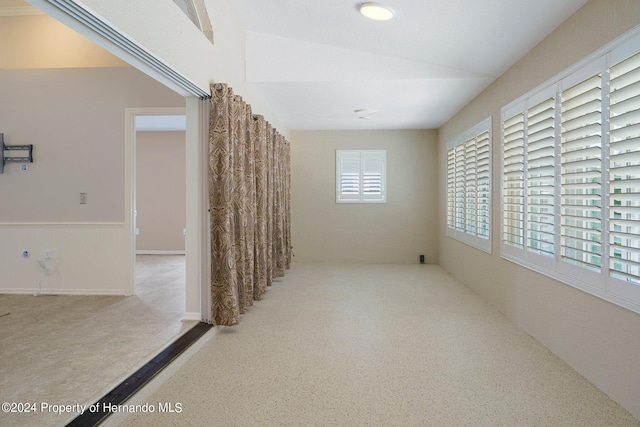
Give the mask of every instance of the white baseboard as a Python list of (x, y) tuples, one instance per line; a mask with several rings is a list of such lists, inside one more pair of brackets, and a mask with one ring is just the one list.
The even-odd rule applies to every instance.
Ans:
[(201, 316), (200, 312), (186, 312), (182, 320), (185, 321), (199, 321), (201, 320)]
[(136, 250), (136, 255), (185, 255), (187, 251), (183, 250)]

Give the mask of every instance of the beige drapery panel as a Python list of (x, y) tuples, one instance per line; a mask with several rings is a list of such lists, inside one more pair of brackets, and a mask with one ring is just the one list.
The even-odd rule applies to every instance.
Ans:
[(252, 114), (251, 108), (225, 84), (211, 85), (211, 102), (209, 128), (209, 201), (211, 216), (211, 320), (213, 324), (231, 326), (237, 324), (242, 313), (262, 296), (274, 278), (283, 276), (291, 263), (290, 200), (290, 144), (261, 116)]

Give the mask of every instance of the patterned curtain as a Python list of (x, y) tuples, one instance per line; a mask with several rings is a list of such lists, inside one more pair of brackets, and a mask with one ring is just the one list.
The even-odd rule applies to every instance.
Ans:
[(256, 301), (260, 299), (274, 278), (283, 276), (291, 264), (290, 195), (290, 145), (262, 116), (253, 115), (250, 107), (225, 84), (214, 84), (212, 88), (209, 131), (209, 200), (211, 216), (211, 319), (213, 324), (231, 326), (237, 324), (242, 313)]

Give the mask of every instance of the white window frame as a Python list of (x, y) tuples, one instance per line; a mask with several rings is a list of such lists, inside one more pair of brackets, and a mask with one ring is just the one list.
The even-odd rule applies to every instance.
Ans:
[(446, 164), (447, 188), (446, 223), (447, 236), (490, 254), (492, 249), (491, 228), (491, 200), (492, 196), (491, 185), (491, 156), (492, 138), (491, 125), (492, 121), (491, 116), (446, 143), (447, 152)]
[[(616, 221), (610, 199), (614, 186), (610, 177), (613, 170), (609, 151), (614, 141), (611, 135), (610, 122), (613, 116), (610, 112), (610, 71), (612, 67), (640, 52), (640, 26), (610, 43), (543, 84), (502, 108), (501, 121), (502, 136), (501, 183), (501, 205), (502, 217), (500, 245), (501, 257), (531, 269), (640, 314), (640, 284), (633, 283), (633, 279), (621, 280), (613, 259), (619, 252), (610, 240)], [(554, 250), (544, 256), (532, 251), (527, 239), (529, 230), (530, 196), (527, 172), (529, 163), (527, 150), (528, 124), (526, 120), (528, 111), (550, 97), (555, 100), (555, 116), (554, 201)], [(505, 217), (514, 210), (514, 200), (507, 184), (514, 168), (505, 164), (515, 133), (511, 127), (519, 115), (525, 118), (522, 127), (523, 143), (524, 199), (522, 207), (523, 217), (520, 233), (525, 239), (519, 245)], [(573, 108), (571, 91), (594, 76), (601, 76), (592, 102), (600, 101), (592, 111), (599, 126), (595, 131), (586, 130), (587, 124), (578, 137), (583, 138), (593, 133), (596, 143), (584, 140), (573, 143), (571, 113), (564, 117), (564, 111)], [(576, 243), (582, 260), (577, 262), (572, 259)], [(579, 187), (589, 188), (591, 182), (599, 183), (592, 194)], [(586, 123), (593, 123), (581, 116), (575, 116)], [(633, 150), (630, 155), (639, 154), (640, 150)], [(593, 169), (584, 165), (594, 163)], [(574, 219), (579, 222), (577, 226), (572, 223)], [(637, 243), (637, 235), (631, 235)], [(638, 215), (635, 206), (633, 215)], [(637, 249), (628, 249), (633, 254)]]
[[(386, 182), (387, 178), (386, 173), (386, 150), (336, 150), (336, 203), (386, 203)], [(342, 187), (352, 185), (352, 191), (347, 191)], [(370, 189), (368, 192), (366, 188)]]

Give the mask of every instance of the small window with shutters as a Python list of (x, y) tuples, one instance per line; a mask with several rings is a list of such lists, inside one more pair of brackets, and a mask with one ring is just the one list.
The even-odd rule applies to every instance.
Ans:
[(336, 150), (336, 203), (386, 203), (386, 150)]

